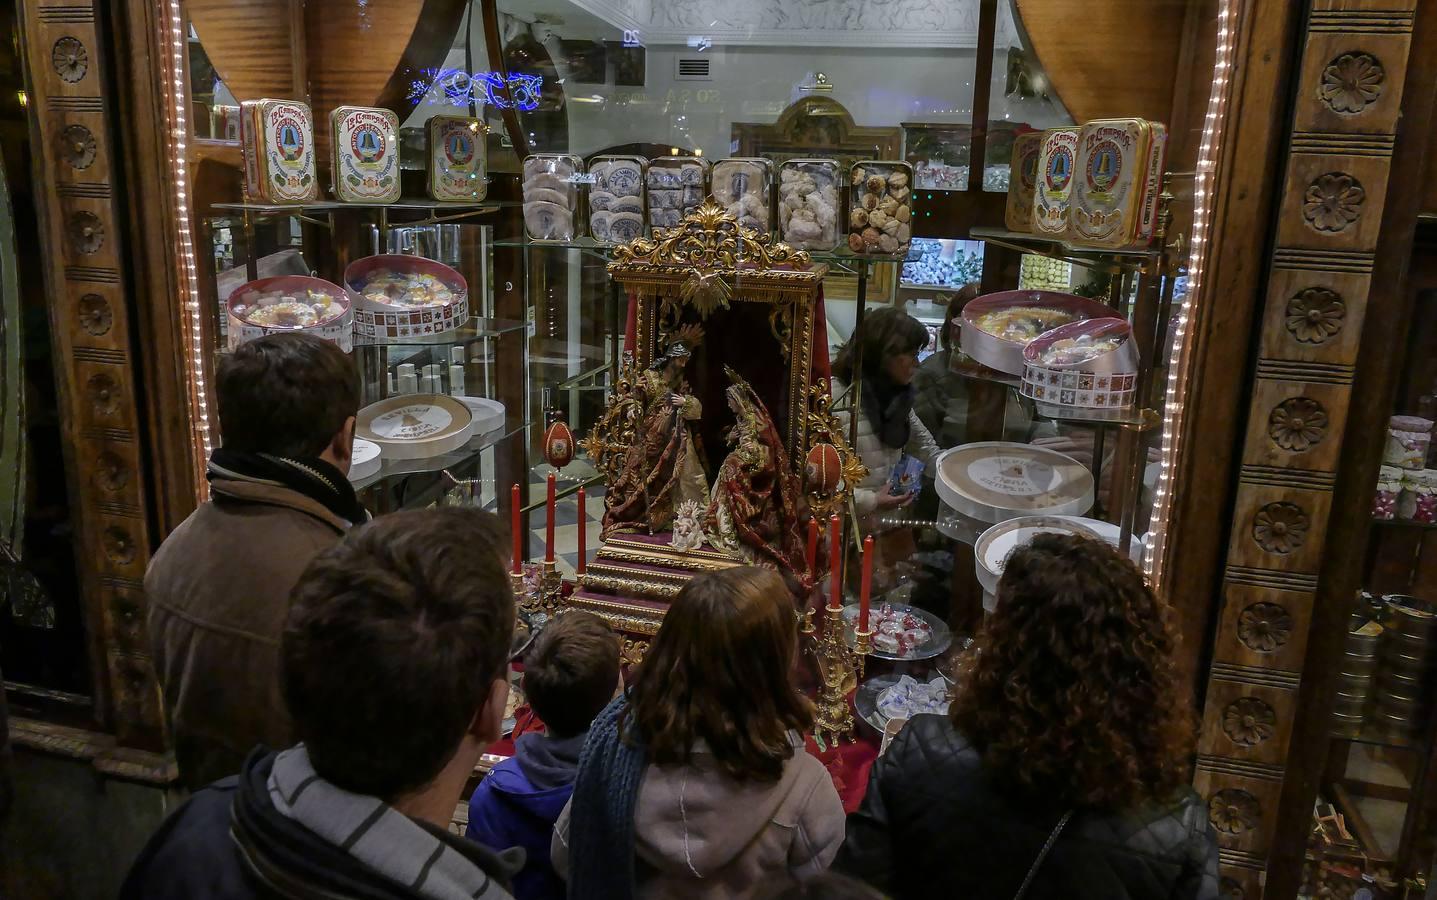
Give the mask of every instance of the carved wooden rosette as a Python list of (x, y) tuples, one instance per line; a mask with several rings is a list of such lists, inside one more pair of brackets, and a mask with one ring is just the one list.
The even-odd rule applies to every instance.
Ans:
[[(151, 502), (141, 458), (134, 329), (126, 297), (126, 221), (117, 205), (118, 167), (109, 137), (114, 133), (115, 95), (102, 57), (110, 39), (97, 28), (94, 3), (21, 4), (24, 52), (31, 77), (28, 99), (34, 113), (35, 189), (46, 255), (44, 272), (50, 310), (67, 475), (76, 526), (76, 556), (96, 679), (96, 706), (103, 725), (113, 731), (120, 747), (162, 749), (165, 741), (160, 696), (145, 637), (142, 583), (151, 544), (145, 506)], [(109, 760), (118, 750), (108, 745), (95, 752)]]
[(1204, 712), (1195, 785), (1205, 798), (1220, 846), (1224, 887), (1232, 897), (1261, 898), (1276, 825), (1326, 535), (1389, 174), (1413, 24), (1414, 0), (1395, 0), (1379, 12), (1336, 0), (1314, 0), (1307, 26), (1275, 245), (1267, 287), (1258, 358), (1224, 577), (1224, 591)]

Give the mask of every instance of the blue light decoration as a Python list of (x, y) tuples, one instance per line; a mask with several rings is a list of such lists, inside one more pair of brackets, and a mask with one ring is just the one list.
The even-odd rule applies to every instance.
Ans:
[[(501, 109), (516, 109), (520, 111), (532, 111), (539, 106), (543, 80), (541, 75), (510, 73), (507, 78), (508, 97), (505, 92), (506, 80), (500, 73), (492, 72), (467, 73), (460, 69), (450, 68), (425, 68), (412, 80), (407, 99), (411, 102), (468, 107), (477, 101)], [(509, 102), (508, 96), (512, 96), (514, 102)]]

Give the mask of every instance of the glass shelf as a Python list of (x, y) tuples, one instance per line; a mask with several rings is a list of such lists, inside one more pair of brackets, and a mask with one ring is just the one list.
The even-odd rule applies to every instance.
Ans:
[[(1027, 398), (1023, 399), (1033, 404), (1036, 416), (1060, 423), (1082, 425), (1112, 425), (1134, 427), (1141, 431), (1149, 431), (1161, 425), (1161, 416), (1153, 409), (1130, 407), (1101, 409), (1061, 406)], [(954, 372), (964, 377), (1003, 385), (1014, 390), (1021, 390), (1022, 381), (1019, 377), (980, 366), (963, 366)]]
[(495, 338), (527, 329), (527, 323), (521, 320), (496, 319), (473, 316), (462, 326), (435, 334), (383, 340), (367, 340), (356, 337), (354, 344), (356, 350), (375, 348), (398, 348), (439, 346), (465, 344), (482, 339)]
[(1090, 268), (1104, 265), (1120, 270), (1138, 270), (1159, 259), (1162, 255), (1159, 249), (1118, 250), (1080, 246), (1058, 239), (1045, 238), (1027, 233), (1013, 232), (1005, 229), (990, 227), (975, 227), (970, 230), (970, 238), (977, 240), (982, 240), (1020, 252), (1040, 255), (1078, 264)]
[[(492, 246), (543, 250), (556, 249), (574, 249), (590, 252), (606, 259), (611, 258), (615, 245), (600, 243), (589, 237), (581, 237), (568, 241), (536, 241), (523, 237), (505, 237), (491, 241)], [(856, 254), (846, 250), (837, 249), (830, 251), (806, 251), (812, 261), (827, 263), (847, 274), (857, 274), (857, 265), (867, 263), (898, 263), (904, 260), (899, 256), (873, 256)]]
[(506, 423), (484, 433), (475, 435), (461, 447), (449, 453), (416, 459), (382, 459), (380, 469), (368, 477), (351, 482), (356, 491), (361, 491), (389, 479), (409, 475), (434, 473), (469, 462), (481, 453), (526, 430), (529, 423), (521, 422), (513, 425)]
[(381, 204), (352, 203), (319, 200), (306, 203), (282, 204), (267, 204), (243, 202), (217, 203), (212, 205), (211, 210), (228, 213), (247, 213), (265, 216), (332, 212), (344, 210), (384, 210), (406, 212), (445, 212), (478, 214), (492, 212), (504, 207), (522, 205), (517, 201), (488, 201), (466, 202), (438, 201), (421, 198), (404, 198), (393, 203)]

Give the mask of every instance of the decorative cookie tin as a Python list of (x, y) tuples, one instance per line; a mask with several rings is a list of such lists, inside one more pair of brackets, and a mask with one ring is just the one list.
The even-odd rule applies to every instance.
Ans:
[(1165, 126), (1140, 119), (1094, 120), (1084, 125), (1079, 137), (1072, 190), (1069, 235), (1072, 240), (1095, 246), (1117, 249), (1144, 245), (1151, 240), (1155, 228), (1166, 141)]
[(353, 343), (353, 317), (351, 300), (340, 286), (309, 276), (285, 275), (266, 278), (246, 283), (235, 290), (226, 302), (228, 348), (232, 351), (244, 343), (270, 333), (303, 332), (334, 343), (345, 352), (351, 352)]
[(310, 107), (301, 101), (261, 99), (241, 102), (241, 129), (245, 154), (246, 196), (251, 202), (273, 204), (313, 202), (318, 196), (314, 137)]
[(477, 118), (450, 116), (432, 116), (427, 123), (427, 184), (429, 195), (438, 201), (482, 201), (487, 195), (487, 165), (486, 126)]
[(643, 157), (606, 155), (593, 157), (587, 170), (591, 181), (589, 193), (589, 229), (594, 241), (605, 244), (624, 244), (644, 235), (646, 230), (645, 182), (648, 164)]
[(1030, 515), (1084, 515), (1093, 505), (1095, 484), (1091, 472), (1072, 457), (1037, 446), (1007, 442), (978, 442), (949, 449), (937, 456), (935, 484), (940, 497), (949, 507), (964, 515), (990, 524)]
[(451, 452), (463, 446), (473, 434), (473, 417), (468, 406), (456, 399), (444, 394), (416, 394), (393, 396), (369, 405), (358, 411), (355, 436), (377, 444), (383, 457), (391, 459), (413, 459), (431, 457)]
[(1042, 147), (1038, 162), (1034, 195), (1032, 230), (1035, 234), (1060, 237), (1068, 232), (1070, 206), (1080, 129), (1073, 127), (1047, 129), (1043, 134)]
[(1071, 294), (1051, 291), (1020, 290), (993, 293), (975, 299), (964, 308), (961, 319), (961, 348), (964, 354), (983, 365), (1014, 376), (1022, 376), (1025, 364), (1023, 352), (1028, 344), (1042, 334), (1058, 327), (1082, 320), (1111, 317), (1113, 310), (1097, 301)]
[(1026, 233), (1033, 231), (1033, 210), (1038, 171), (1044, 136), (1042, 132), (1028, 132), (1015, 137), (1010, 165), (1010, 172), (1005, 219), (1008, 230)]
[(1025, 362), (1021, 394), (1043, 402), (1069, 407), (1109, 409), (1131, 406), (1135, 397), (1138, 363), (1138, 356), (1128, 321), (1118, 318), (1099, 318), (1076, 322), (1047, 331), (1029, 343), (1023, 353)]
[(340, 202), (361, 203), (394, 203), (400, 196), (398, 131), (399, 123), (396, 114), (386, 109), (352, 106), (341, 106), (334, 109), (330, 117), (331, 135), (333, 193)]
[(522, 166), (523, 215), (527, 237), (536, 242), (570, 242), (581, 235), (579, 211), (579, 183), (586, 178), (584, 163), (577, 155), (542, 153), (525, 157)]
[(468, 318), (467, 283), (460, 273), (438, 262), (417, 256), (390, 254), (362, 258), (350, 264), (344, 272), (344, 285), (350, 292), (354, 310), (354, 332), (358, 342), (369, 344), (397, 341), (441, 333), (462, 325)]

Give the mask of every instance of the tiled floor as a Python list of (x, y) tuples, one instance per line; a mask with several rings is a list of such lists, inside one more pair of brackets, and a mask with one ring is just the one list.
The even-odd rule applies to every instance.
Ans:
[[(561, 574), (566, 578), (574, 577), (577, 560), (579, 526), (576, 494), (571, 494), (556, 502), (555, 527), (556, 559)], [(603, 484), (593, 484), (586, 488), (585, 520), (586, 548), (588, 559), (592, 560), (598, 548), (603, 510)], [(585, 460), (576, 460), (558, 473), (558, 485), (561, 492), (567, 487), (593, 476), (594, 470)], [(541, 554), (545, 538), (545, 516), (540, 513), (530, 517), (532, 540), (530, 546)], [(550, 466), (542, 465), (531, 472), (530, 497), (543, 498)]]

